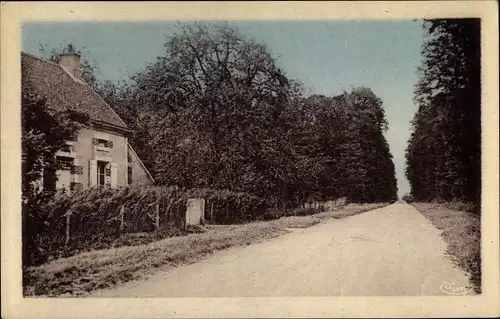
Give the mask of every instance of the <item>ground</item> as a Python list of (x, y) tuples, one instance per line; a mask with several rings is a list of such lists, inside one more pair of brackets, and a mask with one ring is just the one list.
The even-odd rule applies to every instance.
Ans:
[[(214, 252), (236, 246), (243, 246), (260, 242), (278, 237), (291, 231), (290, 229), (310, 227), (329, 219), (340, 219), (388, 205), (384, 203), (360, 204), (350, 204), (346, 206), (341, 201), (328, 204), (328, 211), (304, 216), (290, 216), (268, 221), (261, 221), (235, 225), (210, 225), (202, 227), (202, 233), (195, 233), (190, 235), (170, 237), (154, 241), (149, 241), (164, 233), (152, 234), (151, 238), (143, 238), (134, 245), (135, 241), (125, 240), (120, 244), (126, 244), (112, 248), (96, 250), (80, 253), (70, 257), (57, 259), (39, 266), (29, 267), (23, 270), (23, 296), (86, 296), (93, 290), (113, 287), (127, 281), (141, 279), (145, 275), (156, 272), (160, 269), (164, 270), (199, 261)], [(140, 243), (143, 239), (147, 239), (145, 243)]]
[(133, 281), (114, 288), (94, 291), (91, 297), (222, 297), (313, 296), (389, 296), (473, 294), (467, 274), (456, 266), (446, 255), (447, 247), (438, 229), (412, 206), (404, 203), (398, 203), (344, 219), (329, 219), (309, 228), (296, 229), (289, 233), (267, 241), (245, 247), (232, 248), (218, 252), (197, 263), (157, 272), (141, 280)]
[(447, 244), (447, 253), (454, 262), (456, 264), (469, 272), (476, 292), (481, 293), (481, 220), (480, 215), (474, 212), (474, 205), (455, 202), (442, 204), (430, 203), (413, 203), (412, 205), (422, 214), (431, 221), (436, 228), (442, 231), (441, 235)]

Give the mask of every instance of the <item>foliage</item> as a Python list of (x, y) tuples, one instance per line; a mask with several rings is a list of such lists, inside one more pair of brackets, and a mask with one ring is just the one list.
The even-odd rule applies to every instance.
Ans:
[[(55, 153), (65, 146), (67, 141), (75, 139), (79, 129), (86, 123), (87, 119), (73, 112), (69, 111), (63, 112), (54, 110), (47, 103), (45, 97), (34, 94), (29, 85), (22, 87), (21, 115), (22, 123), (22, 173), (23, 201), (25, 202), (40, 191), (40, 184), (36, 182), (42, 178), (43, 170), (52, 171), (56, 170), (58, 167), (56, 162)], [(53, 179), (44, 181), (47, 185), (55, 183), (55, 176), (50, 174), (46, 174), (45, 179)]]
[(195, 24), (180, 24), (178, 33), (167, 39), (164, 54), (133, 77), (130, 84), (120, 86), (108, 91), (117, 112), (133, 130), (131, 142), (145, 164), (150, 170), (159, 184), (190, 188), (214, 188), (254, 194), (267, 200), (270, 205), (283, 208), (297, 207), (306, 201), (335, 199), (346, 196), (350, 200), (365, 202), (389, 200), (396, 197), (397, 190), (394, 167), (388, 145), (383, 134), (388, 127), (381, 101), (369, 88), (356, 88), (335, 97), (313, 95), (306, 97), (300, 84), (287, 77), (265, 45), (244, 37), (237, 30), (226, 25)]
[[(270, 205), (287, 209), (309, 201), (323, 201), (345, 197), (350, 201), (367, 202), (387, 201), (396, 198), (397, 188), (393, 161), (384, 133), (388, 126), (381, 100), (368, 88), (355, 88), (338, 96), (330, 97), (319, 95), (305, 96), (301, 84), (287, 77), (265, 44), (244, 37), (236, 29), (224, 24), (179, 24), (177, 32), (166, 40), (164, 54), (126, 82), (115, 84), (99, 81), (96, 75), (100, 72), (97, 63), (83, 59), (84, 77), (116, 111), (133, 131), (129, 141), (159, 184), (187, 188), (229, 189), (233, 192), (251, 193), (266, 199)], [(57, 59), (58, 54), (65, 51), (52, 49), (51, 59)]]
[[(40, 217), (32, 220), (47, 220), (52, 225), (72, 207), (74, 224), (84, 228), (71, 231), (77, 237), (82, 233), (81, 246), (95, 236), (103, 237), (95, 242), (108, 242), (114, 239), (119, 207), (124, 206), (134, 219), (127, 221), (127, 231), (149, 231), (151, 226), (147, 214), (158, 201), (163, 210), (170, 213), (170, 200), (183, 201), (189, 196), (207, 198), (207, 217), (218, 223), (232, 223), (260, 219), (269, 207), (288, 213), (308, 202), (323, 202), (344, 198), (351, 202), (383, 202), (396, 198), (397, 188), (393, 160), (384, 134), (388, 125), (381, 100), (368, 88), (358, 87), (333, 97), (318, 95), (306, 96), (301, 84), (289, 78), (279, 66), (277, 60), (264, 44), (244, 37), (235, 29), (223, 24), (179, 24), (178, 32), (166, 40), (164, 54), (130, 79), (131, 83), (118, 85), (98, 81), (98, 65), (83, 59), (83, 78), (100, 93), (132, 129), (131, 144), (162, 187), (137, 190), (121, 189), (121, 193), (88, 191), (68, 198), (59, 198), (47, 204), (34, 205), (29, 211), (40, 211)], [(63, 228), (54, 226), (60, 234), (50, 239), (59, 247)], [(64, 50), (52, 50), (48, 55), (54, 62)], [(182, 219), (178, 213), (166, 214), (172, 218)]]
[(412, 203), (414, 201), (414, 197), (410, 194), (405, 194), (402, 199), (404, 201), (408, 203)]
[(451, 210), (467, 212), (472, 213), (479, 213), (478, 210), (478, 204), (473, 202), (461, 202), (455, 200), (450, 202), (444, 203), (445, 207)]
[(408, 143), (406, 154), (407, 167), (406, 174), (411, 186), (411, 191), (416, 201), (451, 201), (451, 200), (480, 202), (481, 184), (481, 142), (480, 27), (480, 19), (425, 20), (424, 27), (428, 37), (422, 49), (423, 63), (420, 69), (420, 78), (415, 91), (415, 102), (420, 106), (412, 122), (413, 132)]
[[(186, 190), (175, 187), (141, 187), (125, 187), (117, 189), (89, 189), (71, 194), (58, 193), (50, 200), (34, 205), (23, 211), (24, 220), (23, 231), (25, 265), (43, 263), (48, 259), (71, 255), (81, 250), (98, 249), (126, 242), (137, 242), (137, 238), (124, 240), (121, 236), (130, 233), (158, 232), (166, 236), (186, 233), (178, 230), (185, 228), (186, 199), (195, 197), (206, 199), (206, 219), (212, 223), (231, 223), (255, 220), (265, 213), (266, 205), (263, 200), (249, 194), (228, 192), (224, 190), (194, 189)], [(158, 210), (160, 229), (155, 228), (156, 210)], [(68, 213), (69, 215), (69, 242), (66, 237)]]
[(191, 198), (204, 198), (206, 201), (205, 206), (206, 218), (210, 223), (227, 224), (239, 223), (253, 221), (259, 218), (267, 209), (267, 205), (265, 200), (259, 197), (247, 193), (237, 192), (233, 192), (226, 190), (204, 189), (190, 189), (186, 191), (186, 197)]
[[(52, 198), (55, 193), (56, 176), (55, 171), (59, 168), (55, 154), (70, 140), (75, 139), (78, 131), (89, 119), (85, 116), (69, 111), (62, 112), (54, 110), (46, 101), (45, 97), (34, 94), (29, 84), (23, 84), (22, 91), (21, 111), (22, 127), (22, 212), (23, 232), (31, 222), (30, 229), (37, 229), (44, 226), (37, 216), (37, 210)], [(30, 244), (28, 239), (23, 236), (23, 251), (27, 249)], [(43, 192), (42, 189), (42, 176), (43, 178)]]

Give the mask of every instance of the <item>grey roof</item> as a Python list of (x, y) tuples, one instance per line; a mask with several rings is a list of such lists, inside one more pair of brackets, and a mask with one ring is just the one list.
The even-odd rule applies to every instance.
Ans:
[(84, 81), (78, 81), (67, 73), (61, 66), (56, 63), (38, 58), (23, 52), (21, 55), (21, 63), (22, 83), (23, 87), (30, 87), (36, 94), (40, 94), (45, 96), (50, 107), (60, 110), (68, 109), (87, 114), (91, 121), (95, 121), (104, 123), (127, 130), (127, 126), (108, 104)]

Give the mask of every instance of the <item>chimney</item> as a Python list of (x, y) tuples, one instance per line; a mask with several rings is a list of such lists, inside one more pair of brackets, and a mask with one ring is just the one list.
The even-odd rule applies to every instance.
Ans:
[(81, 71), (80, 54), (74, 51), (72, 44), (69, 44), (67, 53), (63, 53), (59, 55), (59, 65), (62, 67), (73, 76), (78, 79), (81, 78)]

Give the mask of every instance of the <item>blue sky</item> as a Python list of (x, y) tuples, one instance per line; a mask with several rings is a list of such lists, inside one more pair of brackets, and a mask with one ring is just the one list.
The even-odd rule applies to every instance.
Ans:
[[(423, 32), (420, 21), (402, 20), (317, 21), (247, 21), (229, 22), (230, 25), (237, 27), (242, 34), (265, 43), (278, 59), (278, 63), (287, 73), (289, 77), (299, 80), (313, 93), (334, 95), (353, 86), (367, 86), (383, 99), (389, 126), (386, 136), (394, 157), (400, 197), (409, 191), (408, 183), (404, 175), (404, 151), (410, 132), (410, 121), (417, 109), (412, 100), (414, 86), (418, 79), (417, 70), (421, 60), (420, 51), (423, 40)], [(46, 22), (28, 23), (23, 26), (23, 51), (40, 56), (40, 44), (58, 48), (70, 43), (81, 49), (88, 59), (97, 62), (102, 72), (102, 79), (118, 80), (126, 79), (162, 54), (164, 39), (175, 31), (176, 21), (167, 22), (134, 22), (120, 23), (102, 22), (60, 23)]]

